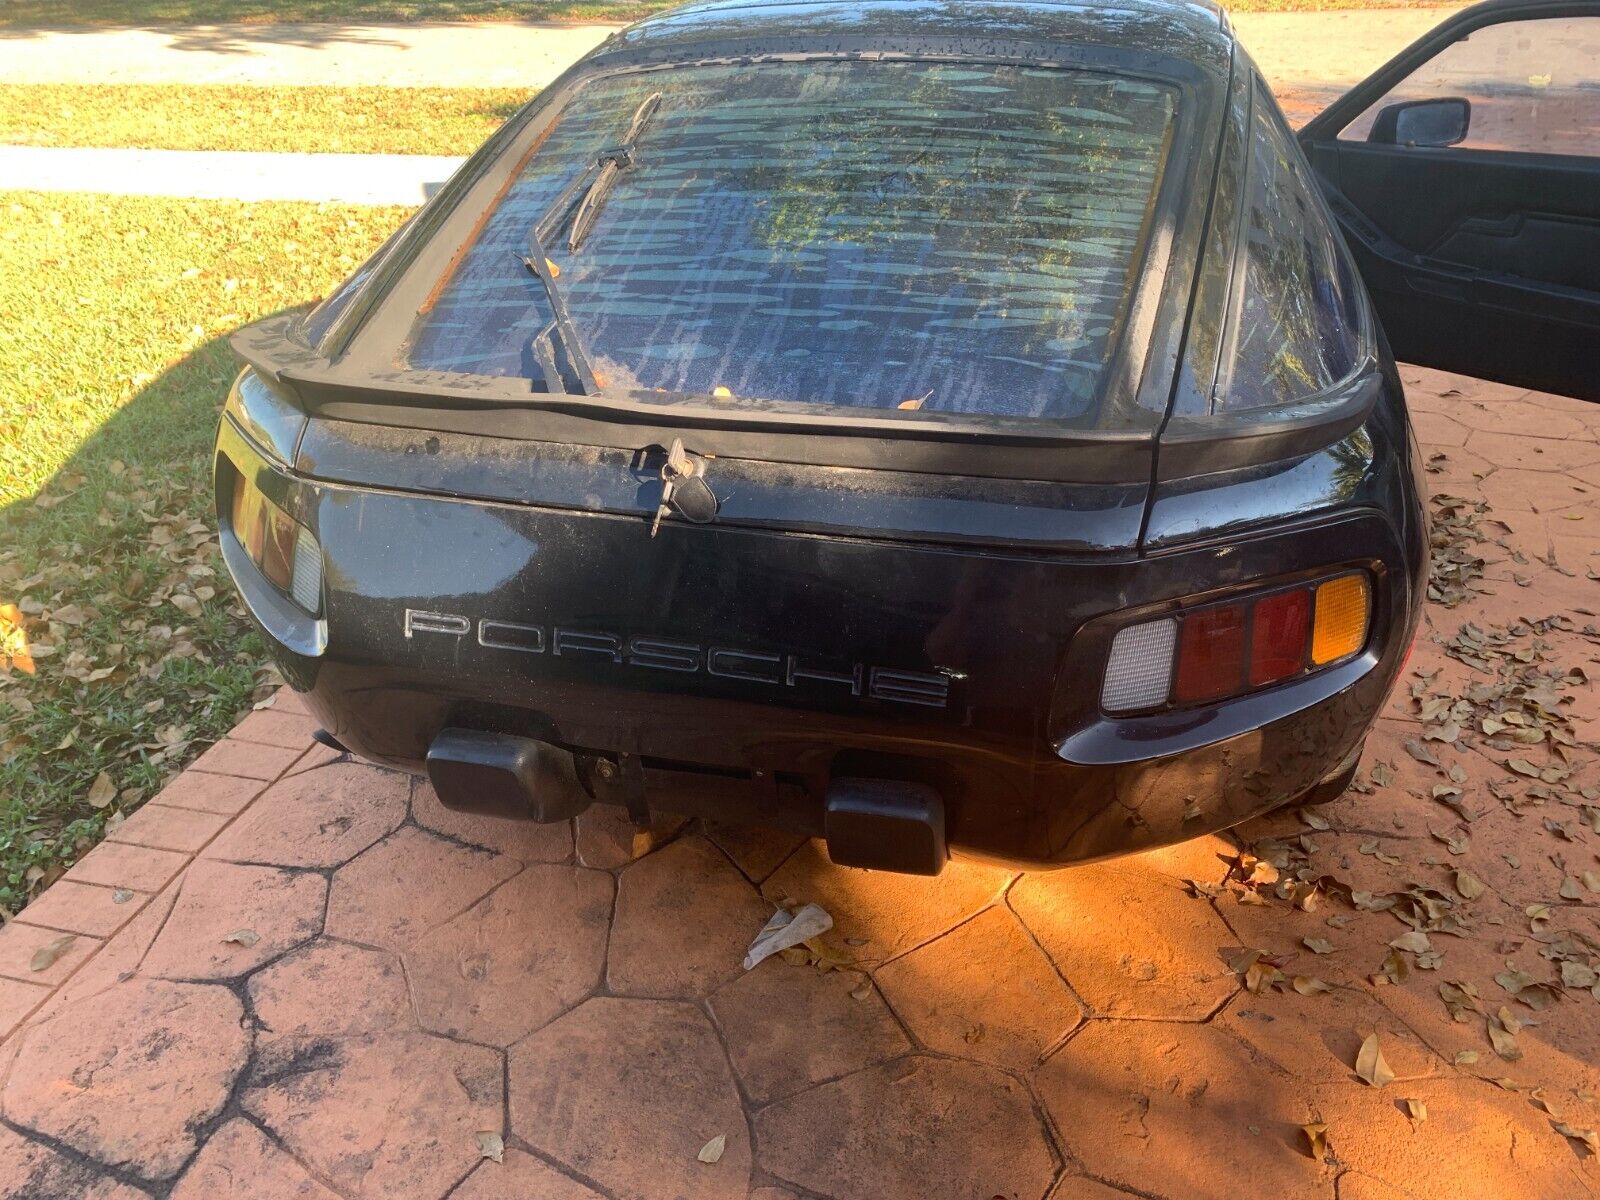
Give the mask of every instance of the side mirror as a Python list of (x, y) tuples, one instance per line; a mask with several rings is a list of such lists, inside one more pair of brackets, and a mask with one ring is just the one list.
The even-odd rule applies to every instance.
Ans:
[(1367, 139), (1369, 143), (1380, 144), (1439, 148), (1457, 145), (1466, 138), (1470, 122), (1471, 106), (1469, 99), (1459, 97), (1447, 97), (1390, 104), (1379, 111)]

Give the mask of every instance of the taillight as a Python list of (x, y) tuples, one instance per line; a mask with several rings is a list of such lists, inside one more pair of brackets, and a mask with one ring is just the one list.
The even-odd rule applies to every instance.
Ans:
[(267, 580), (280, 590), (289, 594), (300, 607), (315, 616), (320, 608), (322, 564), (320, 546), (313, 535), (239, 473), (233, 473), (230, 521), (234, 535)]
[(1218, 604), (1198, 606), (1155, 620), (1123, 627), (1113, 638), (1102, 688), (1101, 707), (1109, 713), (1124, 713), (1213, 702), (1312, 673), (1350, 659), (1366, 646), (1371, 616), (1370, 583), (1365, 572), (1349, 573)]

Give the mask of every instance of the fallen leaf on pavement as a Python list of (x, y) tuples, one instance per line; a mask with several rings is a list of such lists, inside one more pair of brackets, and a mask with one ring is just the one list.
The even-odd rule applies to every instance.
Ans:
[(499, 1163), (503, 1162), (504, 1144), (501, 1134), (493, 1131), (478, 1131), (475, 1136), (481, 1157)]
[(75, 942), (75, 935), (67, 934), (58, 937), (38, 948), (33, 954), (30, 960), (30, 969), (35, 972), (47, 970), (57, 962)]
[(225, 935), (221, 940), (225, 943), (237, 944), (248, 948), (254, 946), (259, 940), (259, 936), (253, 929), (242, 928)]
[(1330, 993), (1334, 990), (1331, 985), (1318, 978), (1302, 975), (1293, 977), (1292, 985), (1297, 993), (1304, 995)]
[(1394, 1073), (1383, 1056), (1378, 1037), (1375, 1033), (1367, 1036), (1364, 1040), (1357, 1056), (1354, 1069), (1360, 1079), (1370, 1085), (1381, 1088), (1394, 1080)]
[(1595, 1130), (1586, 1128), (1576, 1128), (1565, 1122), (1553, 1122), (1552, 1126), (1555, 1131), (1566, 1137), (1583, 1143), (1588, 1149), (1591, 1154), (1600, 1155), (1600, 1137)]
[(1301, 939), (1303, 945), (1314, 953), (1321, 955), (1332, 953), (1335, 949), (1331, 941), (1321, 938), (1306, 937)]
[(700, 1162), (708, 1164), (715, 1164), (722, 1158), (726, 1147), (726, 1135), (720, 1134), (710, 1140), (702, 1147), (697, 1156)]
[(1322, 1122), (1307, 1123), (1301, 1127), (1307, 1138), (1311, 1157), (1319, 1163), (1326, 1161), (1327, 1153), (1327, 1124)]
[(1419, 1099), (1405, 1099), (1404, 1103), (1410, 1118), (1414, 1124), (1420, 1124), (1428, 1118), (1426, 1103)]

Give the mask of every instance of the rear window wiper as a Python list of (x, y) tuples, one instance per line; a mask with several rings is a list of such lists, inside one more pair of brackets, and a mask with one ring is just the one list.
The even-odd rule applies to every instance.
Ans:
[(589, 183), (568, 236), (568, 250), (577, 250), (600, 214), (600, 208), (618, 175), (634, 166), (634, 143), (661, 106), (661, 93), (654, 91), (635, 110), (622, 145), (601, 152), (561, 192), (528, 231), (528, 253), (518, 256), (544, 287), (544, 294), (550, 305), (550, 323), (533, 335), (532, 350), (549, 388), (563, 376), (555, 362), (555, 349), (560, 349), (577, 377), (579, 395), (595, 395), (600, 386), (555, 278), (555, 266), (544, 251), (544, 243), (561, 225), (583, 185)]
[(618, 146), (601, 152), (590, 165), (569, 183), (529, 230), (529, 254), (519, 257), (543, 285), (552, 314), (552, 322), (533, 336), (530, 347), (549, 388), (562, 378), (554, 357), (556, 345), (563, 353), (576, 376), (579, 394), (592, 395), (600, 388), (556, 280), (556, 269), (545, 252), (545, 243), (570, 210), (579, 191), (587, 182), (590, 186), (580, 202), (569, 237), (569, 249), (575, 251), (599, 215), (599, 209), (621, 171), (632, 168), (635, 142), (658, 108), (663, 95), (657, 91), (646, 98), (635, 111), (625, 140)]
[(569, 234), (568, 251), (576, 252), (595, 224), (606, 199), (621, 174), (635, 166), (635, 148), (638, 139), (660, 106), (662, 94), (658, 92), (647, 97), (635, 111), (625, 138), (620, 145), (601, 152), (595, 161), (600, 170), (579, 205)]

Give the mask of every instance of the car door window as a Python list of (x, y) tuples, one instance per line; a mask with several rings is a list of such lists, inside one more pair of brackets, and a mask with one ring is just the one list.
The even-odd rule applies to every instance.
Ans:
[(1448, 143), (1463, 149), (1600, 157), (1600, 16), (1572, 16), (1508, 21), (1479, 29), (1447, 46), (1344, 128), (1339, 135), (1340, 141), (1368, 141), (1382, 112), (1392, 105), (1460, 97), (1471, 103), (1470, 117), (1464, 138)]

